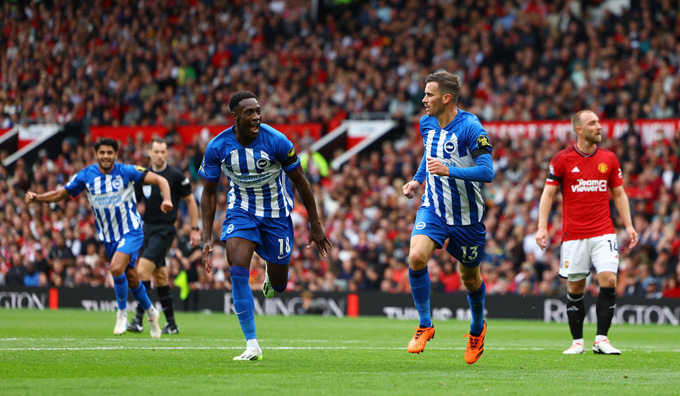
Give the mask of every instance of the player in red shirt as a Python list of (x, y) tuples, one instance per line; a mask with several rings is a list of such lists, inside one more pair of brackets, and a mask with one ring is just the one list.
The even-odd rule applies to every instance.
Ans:
[(612, 346), (607, 337), (616, 305), (616, 285), (619, 262), (616, 237), (609, 208), (609, 190), (613, 196), (615, 206), (625, 225), (629, 240), (629, 247), (634, 247), (638, 241), (638, 235), (632, 224), (629, 202), (623, 187), (622, 173), (618, 160), (612, 152), (596, 146), (602, 139), (602, 131), (598, 116), (590, 110), (582, 110), (572, 117), (572, 126), (577, 136), (577, 144), (558, 153), (550, 161), (549, 175), (539, 205), (539, 217), (536, 241), (543, 250), (547, 245), (547, 224), (554, 197), (559, 187), (563, 190), (563, 239), (561, 254), (560, 276), (568, 279), (567, 314), (573, 341), (572, 345), (564, 354), (584, 354), (583, 323), (586, 314), (583, 299), (591, 261), (597, 273), (600, 287), (596, 309), (598, 325), (596, 338), (592, 349), (597, 354), (618, 355), (622, 352)]

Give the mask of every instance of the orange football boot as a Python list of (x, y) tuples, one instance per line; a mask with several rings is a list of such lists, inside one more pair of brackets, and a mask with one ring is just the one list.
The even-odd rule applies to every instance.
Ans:
[(484, 350), (485, 332), (486, 334), (487, 324), (484, 320), (484, 326), (482, 331), (479, 336), (474, 336), (470, 334), (465, 335), (464, 337), (468, 337), (468, 342), (465, 353), (465, 359), (466, 363), (471, 364), (475, 363), (481, 356), (483, 354)]
[(425, 345), (430, 339), (434, 338), (435, 332), (434, 326), (422, 328), (420, 327), (415, 327), (416, 331), (413, 337), (409, 343), (407, 349), (409, 353), (416, 353), (418, 354), (424, 351)]

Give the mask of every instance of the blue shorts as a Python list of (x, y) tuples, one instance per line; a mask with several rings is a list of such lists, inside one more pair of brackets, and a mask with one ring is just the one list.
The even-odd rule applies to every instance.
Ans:
[(144, 241), (144, 235), (143, 230), (140, 228), (131, 231), (126, 234), (122, 235), (119, 241), (110, 243), (104, 242), (104, 245), (110, 260), (112, 260), (114, 253), (118, 251), (126, 254), (130, 256), (129, 266), (135, 269), (139, 253)]
[(471, 268), (477, 267), (482, 260), (484, 252), (486, 231), (483, 223), (477, 223), (469, 225), (448, 225), (442, 218), (438, 216), (431, 210), (427, 208), (420, 208), (417, 213), (415, 224), (411, 236), (418, 235), (425, 235), (431, 238), (440, 249), (443, 245), (448, 237), (449, 241), (446, 250), (464, 266)]
[(294, 240), (293, 226), (291, 216), (280, 218), (258, 217), (251, 214), (239, 208), (233, 208), (227, 210), (226, 218), (223, 224), (223, 231), (220, 240), (225, 241), (230, 238), (237, 237), (252, 241), (257, 244), (255, 251), (262, 258), (269, 263), (280, 264), (289, 264)]

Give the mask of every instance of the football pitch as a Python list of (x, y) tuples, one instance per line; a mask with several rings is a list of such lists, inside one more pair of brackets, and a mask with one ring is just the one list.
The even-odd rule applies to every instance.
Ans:
[(489, 320), (484, 355), (476, 364), (468, 365), (463, 359), (469, 323), (455, 320), (436, 322), (436, 337), (429, 342), (423, 355), (412, 355), (405, 350), (416, 322), (373, 317), (345, 318), (313, 316), (257, 316), (258, 336), (265, 358), (256, 362), (232, 361), (244, 350), (245, 344), (235, 315), (192, 313), (176, 313), (180, 333), (153, 340), (149, 336), (147, 322), (143, 334), (128, 333), (114, 338), (115, 313), (62, 309), (56, 311), (4, 310), (0, 311), (0, 395), (156, 395), (399, 395), (657, 395), (677, 393), (680, 386), (680, 332), (677, 327), (652, 325), (614, 325), (610, 333), (612, 344), (623, 351), (621, 356), (594, 355), (589, 348), (595, 334), (595, 324), (585, 325), (586, 354), (565, 357), (561, 352), (570, 345), (568, 325), (514, 320)]

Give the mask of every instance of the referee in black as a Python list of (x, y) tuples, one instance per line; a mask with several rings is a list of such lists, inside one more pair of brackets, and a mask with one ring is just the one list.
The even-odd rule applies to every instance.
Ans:
[[(172, 296), (170, 292), (168, 274), (165, 258), (176, 236), (175, 222), (177, 218), (178, 203), (181, 198), (187, 203), (192, 229), (190, 235), (190, 241), (193, 246), (198, 246), (201, 238), (198, 225), (198, 207), (192, 194), (190, 181), (179, 169), (168, 165), (166, 160), (167, 154), (167, 144), (164, 139), (155, 136), (150, 143), (148, 152), (151, 162), (151, 171), (164, 177), (169, 182), (173, 206), (173, 210), (164, 214), (160, 208), (162, 197), (159, 187), (152, 185), (138, 185), (145, 200), (145, 210), (143, 216), (144, 241), (137, 267), (140, 279), (150, 291), (150, 281), (153, 276), (157, 292), (166, 320), (166, 324), (162, 330), (162, 334), (177, 334), (179, 330), (174, 317), (174, 310)], [(143, 332), (142, 322), (144, 311), (138, 303), (136, 316), (128, 325), (127, 330), (133, 332)]]

